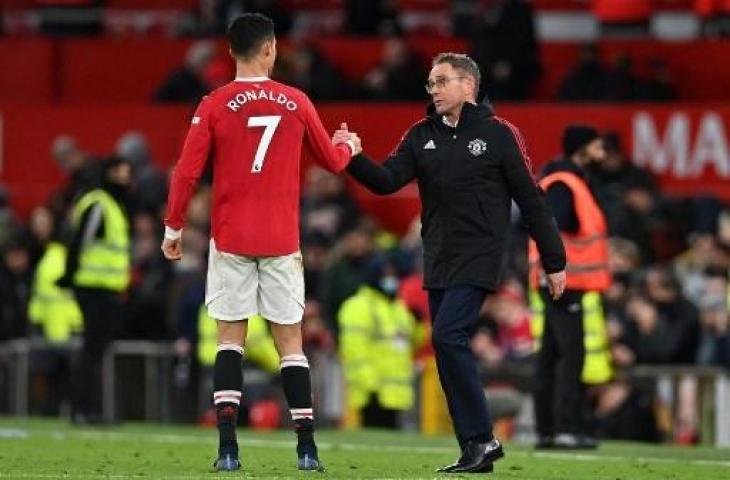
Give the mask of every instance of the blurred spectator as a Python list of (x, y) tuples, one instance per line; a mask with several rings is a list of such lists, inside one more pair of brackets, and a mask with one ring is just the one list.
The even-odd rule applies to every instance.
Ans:
[(452, 0), (450, 3), (451, 8), (452, 22), (451, 35), (457, 37), (469, 37), (473, 35), (480, 25), (480, 19), (481, 7), (480, 3), (473, 0)]
[(129, 188), (132, 182), (131, 166), (121, 158), (113, 156), (103, 160), (100, 186), (86, 193), (75, 202), (72, 211), (72, 227), (67, 244), (68, 250), (63, 276), (56, 282), (59, 287), (72, 288), (83, 315), (84, 323), (82, 349), (74, 371), (73, 421), (81, 423), (95, 423), (103, 421), (101, 414), (101, 360), (115, 336), (117, 328), (123, 324), (124, 310), (123, 294), (129, 285), (131, 265), (129, 251), (131, 244), (130, 219), (128, 211), (129, 199)]
[(621, 101), (629, 101), (638, 99), (639, 89), (639, 83), (634, 74), (632, 60), (627, 52), (620, 52), (613, 58), (607, 75), (606, 94), (608, 100)]
[(472, 339), (472, 348), (477, 357), (490, 367), (495, 368), (501, 367), (505, 362), (522, 361), (534, 353), (534, 347), (530, 324), (531, 314), (525, 303), (524, 295), (518, 282), (507, 283), (495, 294), (487, 298), (482, 309), (483, 324)]
[(669, 270), (658, 268), (652, 268), (647, 273), (644, 285), (644, 295), (635, 294), (627, 303), (628, 323), (618, 345), (614, 346), (614, 361), (620, 365), (645, 364), (691, 364), (695, 361), (698, 344), (699, 324), (699, 314), (697, 308), (682, 296), (677, 283)]
[(427, 98), (423, 88), (425, 78), (424, 69), (419, 59), (402, 38), (392, 37), (384, 42), (382, 57), (379, 65), (365, 76), (362, 86), (366, 95), (374, 99), (418, 100)]
[[(189, 205), (186, 218), (186, 223), (196, 229), (202, 234), (207, 237), (210, 230), (210, 218), (212, 189), (210, 187), (200, 186), (197, 191), (193, 196)], [(205, 244), (202, 249), (196, 249), (196, 251), (201, 253), (207, 251), (208, 245), (208, 240), (206, 239)]]
[(66, 177), (66, 184), (50, 196), (49, 207), (56, 221), (63, 222), (68, 211), (75, 200), (83, 193), (97, 186), (100, 180), (97, 161), (80, 149), (74, 138), (68, 135), (59, 135), (53, 140), (50, 154)]
[(17, 233), (21, 226), (16, 217), (9, 203), (9, 193), (7, 187), (4, 185), (0, 184), (0, 249), (9, 241), (11, 240), (13, 235)]
[(327, 263), (331, 242), (325, 235), (315, 232), (304, 236), (303, 234), (301, 249), (303, 258), (305, 290), (305, 298), (315, 300), (318, 304), (322, 297), (322, 293), (321, 289), (323, 276)]
[(156, 214), (163, 207), (167, 197), (167, 180), (152, 160), (148, 143), (144, 135), (137, 131), (128, 131), (119, 138), (115, 148), (116, 154), (129, 162), (133, 169), (134, 184), (132, 188), (132, 197), (135, 203), (134, 207), (140, 211)]
[(651, 175), (645, 170), (636, 166), (626, 157), (620, 143), (620, 139), (615, 132), (607, 132), (603, 137), (606, 154), (604, 161), (596, 165), (590, 172), (590, 185), (600, 206), (605, 213), (610, 234), (631, 240), (640, 248), (643, 263), (653, 260), (652, 225), (649, 217), (653, 214), (657, 195), (657, 188)]
[(659, 314), (668, 320), (673, 331), (669, 344), (664, 346), (672, 349), (674, 345), (676, 349), (673, 356), (677, 361), (688, 364), (694, 363), (695, 359), (698, 340), (699, 317), (697, 308), (683, 296), (680, 285), (670, 269), (658, 267), (648, 269), (645, 279), (644, 287), (648, 298), (656, 304)]
[[(63, 276), (66, 260), (66, 249), (53, 231), (53, 238), (42, 244), (43, 254), (38, 263), (34, 275), (28, 311), (28, 316), (32, 326), (32, 334), (47, 341), (46, 348), (31, 352), (31, 398), (36, 397), (39, 412), (46, 415), (64, 413), (69, 411), (71, 395), (71, 366), (72, 352), (69, 348), (73, 340), (83, 329), (83, 321), (82, 314), (71, 290), (55, 285), (59, 278)], [(37, 209), (36, 212), (44, 212), (49, 219), (51, 214), (46, 209)]]
[(718, 215), (717, 224), (717, 239), (719, 244), (725, 251), (725, 252), (730, 254), (730, 208), (727, 208)]
[(497, 0), (486, 3), (488, 5), (479, 17), (480, 21), (472, 37), (472, 52), (474, 60), (479, 64), (483, 72), (482, 91), (486, 91), (490, 98), (511, 100), (528, 98), (533, 84), (540, 72), (540, 63), (532, 9), (530, 3), (524, 0)]
[(607, 321), (607, 328), (610, 340), (614, 340), (620, 337), (623, 329), (625, 306), (632, 288), (636, 281), (636, 276), (641, 263), (640, 251), (636, 245), (629, 240), (613, 236), (609, 241), (609, 267), (613, 280), (608, 290), (604, 292), (604, 309)]
[(301, 223), (303, 236), (321, 235), (330, 242), (341, 236), (344, 231), (352, 229), (356, 224), (360, 216), (359, 209), (345, 188), (344, 178), (330, 173), (319, 167), (313, 166), (307, 171), (306, 182), (301, 199)]
[(719, 217), (723, 210), (724, 204), (717, 198), (709, 194), (703, 192), (699, 192), (690, 199), (691, 217), (691, 223), (690, 227), (692, 232), (714, 234), (717, 230)]
[(336, 337), (338, 332), (337, 317), (341, 304), (348, 298), (353, 295), (364, 281), (363, 268), (371, 259), (374, 254), (374, 241), (372, 235), (362, 228), (358, 228), (344, 234), (333, 250), (330, 261), (322, 276), (321, 293), (321, 300), (324, 316), (328, 326), (334, 333)]
[(401, 299), (397, 296), (399, 284), (396, 268), (382, 256), (376, 256), (365, 267), (365, 284), (343, 303), (337, 316), (340, 329), (340, 350), (346, 387), (348, 415), (345, 425), (387, 428), (397, 428), (399, 424), (399, 412), (408, 410), (414, 405), (415, 393), (413, 382), (413, 354), (420, 338), (415, 318)]
[(348, 94), (345, 81), (339, 73), (321, 53), (314, 46), (304, 46), (299, 48), (293, 47), (281, 49), (277, 57), (277, 62), (274, 70), (273, 77), (282, 82), (296, 87), (304, 91), (314, 100), (329, 100), (346, 98)]
[[(608, 131), (603, 136), (604, 147), (606, 151), (606, 158), (591, 171), (590, 183), (600, 205), (610, 218), (622, 201), (623, 193), (628, 189), (634, 186), (639, 186), (656, 193), (656, 184), (650, 173), (644, 169), (636, 166), (627, 157), (622, 147), (619, 135), (613, 131)], [(609, 228), (611, 220), (609, 217)]]
[(33, 272), (31, 268), (29, 253), (21, 237), (12, 237), (6, 241), (4, 245), (0, 246), (0, 255), (2, 255), (0, 266), (0, 341), (25, 336), (28, 330), (28, 306)]
[(471, 339), (471, 347), (480, 364), (482, 380), (487, 386), (485, 392), (489, 401), (490, 415), (498, 419), (497, 425), (506, 425), (508, 429), (525, 401), (524, 397), (531, 388), (534, 368), (533, 364), (535, 347), (531, 330), (531, 311), (526, 307), (523, 289), (517, 281), (507, 280), (496, 293), (487, 297), (480, 313), (480, 320), (475, 333)]
[(730, 321), (729, 314), (730, 292), (728, 282), (728, 270), (719, 268), (708, 268), (705, 274), (704, 293), (698, 305), (700, 309), (702, 331), (697, 360), (699, 364), (722, 366), (730, 368)]
[(698, 303), (703, 300), (705, 286), (705, 273), (708, 269), (728, 267), (723, 265), (724, 249), (720, 248), (715, 237), (712, 233), (697, 233), (689, 235), (689, 248), (675, 259), (673, 264), (675, 272), (683, 288), (683, 293), (691, 300)]
[(639, 97), (642, 100), (657, 101), (664, 101), (676, 99), (676, 93), (671, 71), (665, 60), (660, 57), (652, 57), (647, 62), (649, 74), (647, 79), (641, 82), (639, 89)]
[(207, 68), (213, 60), (215, 55), (215, 46), (213, 42), (205, 40), (192, 44), (186, 54), (184, 65), (171, 72), (154, 95), (154, 100), (161, 103), (166, 102), (174, 102), (197, 103), (212, 88), (206, 83), (205, 74)]
[(331, 331), (327, 326), (321, 314), (321, 308), (319, 303), (315, 300), (306, 300), (302, 323), (302, 331), (304, 350), (306, 356), (314, 355), (314, 351), (329, 351), (334, 349), (335, 341)]
[(610, 439), (653, 442), (659, 442), (661, 438), (654, 412), (654, 398), (653, 394), (642, 389), (635, 388), (623, 381), (616, 381), (604, 387), (598, 392), (595, 411), (598, 435), (602, 438)]
[(347, 27), (347, 33), (355, 35), (392, 35), (401, 33), (402, 29), (399, 24), (397, 15), (396, 2), (392, 0), (371, 0), (367, 1), (357, 0), (346, 0)]
[(655, 247), (653, 239), (655, 229), (656, 205), (652, 190), (641, 184), (628, 185), (623, 194), (621, 201), (610, 221), (611, 227), (609, 232), (613, 235), (631, 240), (638, 246), (642, 256), (642, 264), (651, 263), (655, 258)]
[(129, 338), (154, 340), (166, 338), (169, 330), (165, 323), (167, 311), (167, 298), (160, 294), (171, 281), (171, 264), (164, 259), (159, 248), (160, 239), (162, 235), (159, 220), (149, 213), (140, 212), (134, 215), (132, 219), (133, 234), (132, 239), (132, 278), (129, 291), (129, 312), (124, 329), (124, 335)]
[(600, 62), (598, 54), (598, 47), (594, 44), (586, 44), (581, 47), (577, 65), (573, 67), (561, 83), (558, 94), (558, 99), (566, 101), (597, 101), (606, 99), (607, 78), (607, 74)]
[(44, 253), (47, 245), (57, 230), (55, 221), (49, 209), (44, 206), (39, 206), (34, 208), (31, 212), (28, 223), (28, 247), (32, 267), (35, 267)]

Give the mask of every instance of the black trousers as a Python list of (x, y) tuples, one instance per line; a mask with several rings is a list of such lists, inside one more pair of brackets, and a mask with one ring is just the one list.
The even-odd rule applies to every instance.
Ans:
[(566, 290), (558, 302), (551, 299), (547, 290), (541, 289), (540, 294), (545, 307), (545, 321), (540, 350), (537, 357), (535, 391), (535, 407), (538, 436), (552, 436), (563, 433), (583, 434), (584, 403), (583, 398), (584, 392), (581, 378), (585, 353), (584, 339), (582, 298), (584, 291)]
[(82, 349), (74, 364), (73, 381), (72, 410), (74, 415), (79, 414), (95, 416), (101, 416), (101, 369), (102, 359), (117, 330), (121, 317), (121, 311), (122, 307), (119, 293), (101, 289), (75, 288), (74, 293), (82, 313), (84, 324)]
[(485, 289), (468, 285), (460, 285), (441, 289), (429, 289), (429, 305), (433, 324), (432, 339), (440, 381), (447, 400), (449, 410), (460, 446), (469, 440), (486, 441), (492, 439), (492, 425), (488, 412), (484, 389), (478, 373), (476, 360), (471, 349), (470, 339), (478, 319), (480, 309), (487, 293)]

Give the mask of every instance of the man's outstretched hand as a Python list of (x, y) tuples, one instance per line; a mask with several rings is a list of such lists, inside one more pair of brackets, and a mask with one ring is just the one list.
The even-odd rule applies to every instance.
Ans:
[(336, 130), (332, 138), (333, 144), (347, 143), (350, 147), (353, 156), (357, 155), (362, 152), (361, 140), (357, 134), (348, 130), (347, 124), (343, 122), (340, 126), (340, 129)]

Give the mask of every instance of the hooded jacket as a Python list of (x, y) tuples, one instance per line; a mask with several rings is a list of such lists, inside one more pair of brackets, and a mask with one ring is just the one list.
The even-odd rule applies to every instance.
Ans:
[(424, 288), (440, 289), (459, 284), (472, 285), (493, 290), (500, 284), (500, 271), (509, 229), (511, 200), (516, 200), (531, 236), (536, 241), (546, 272), (553, 273), (564, 269), (566, 260), (563, 245), (555, 222), (541, 190), (534, 179), (522, 136), (514, 125), (496, 115), (488, 103), (477, 104), (465, 103), (456, 127), (449, 126), (430, 106), (428, 116), (412, 125), (393, 152), (382, 165), (375, 164), (362, 154), (354, 157), (347, 169), (350, 174), (374, 193), (383, 195), (393, 193), (415, 179), (418, 184), (422, 206), (421, 218), (424, 255)]

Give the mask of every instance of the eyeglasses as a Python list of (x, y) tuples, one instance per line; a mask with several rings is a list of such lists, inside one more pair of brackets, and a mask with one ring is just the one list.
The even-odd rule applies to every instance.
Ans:
[(435, 88), (441, 89), (445, 87), (446, 83), (451, 80), (462, 79), (467, 78), (464, 76), (457, 76), (453, 77), (438, 77), (434, 80), (430, 80), (425, 84), (425, 88), (428, 94), (432, 94)]

